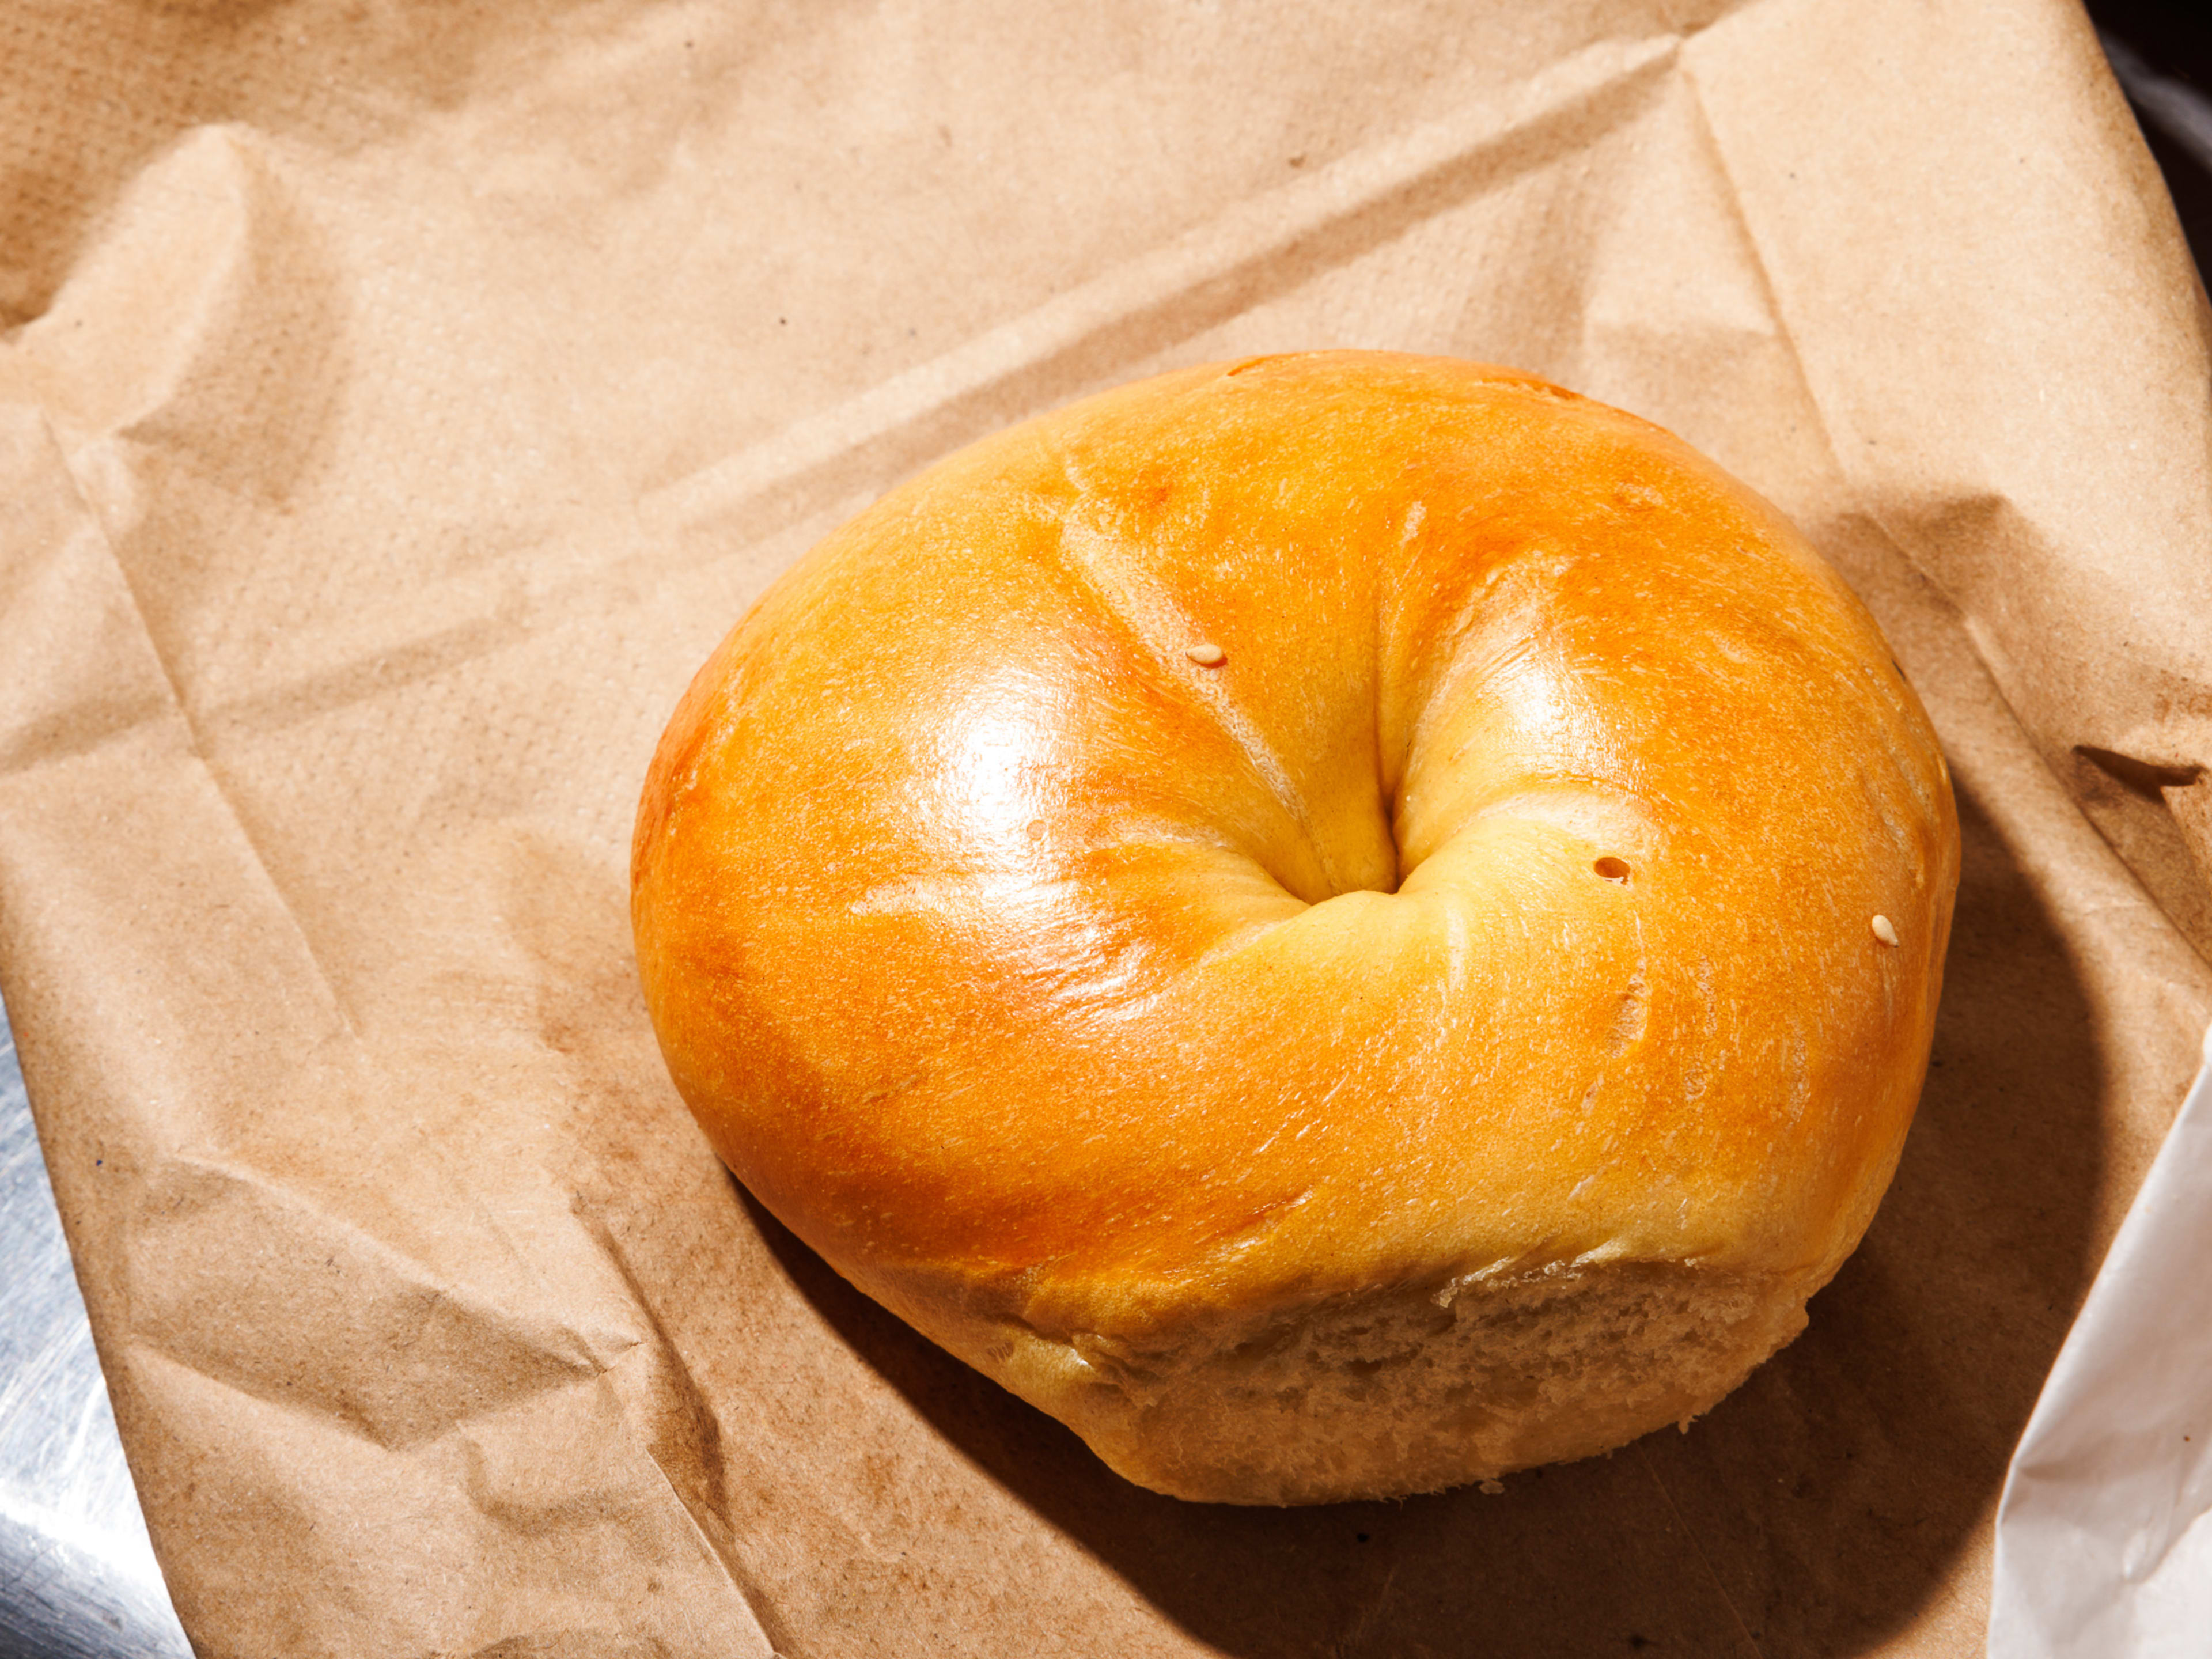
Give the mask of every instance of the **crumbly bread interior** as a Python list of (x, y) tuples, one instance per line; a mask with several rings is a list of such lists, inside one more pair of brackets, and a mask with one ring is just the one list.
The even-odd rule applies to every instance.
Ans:
[(1810, 1275), (1728, 1273), (1680, 1263), (1615, 1262), (1371, 1290), (1283, 1310), (1219, 1330), (1163, 1333), (1144, 1349), (1082, 1332), (1059, 1340), (1023, 1327), (1002, 1327), (977, 1350), (975, 1328), (946, 1344), (1079, 1431), (1117, 1473), (1145, 1487), (1183, 1498), (1263, 1506), (1407, 1496), (1595, 1454), (1706, 1412), (1806, 1325), (1805, 1302), (1819, 1285)]

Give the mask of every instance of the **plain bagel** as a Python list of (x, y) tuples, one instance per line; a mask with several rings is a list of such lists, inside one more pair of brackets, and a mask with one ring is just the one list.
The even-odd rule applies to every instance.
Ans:
[(1066, 1423), (1131, 1480), (1182, 1497), (1267, 1504), (1407, 1494), (1595, 1452), (1705, 1411), (1804, 1325), (1804, 1304), (1856, 1246), (1893, 1170), (1925, 1066), (1958, 868), (1955, 811), (1935, 736), (1866, 611), (1776, 509), (1662, 429), (1519, 373), (1438, 358), (1334, 352), (1197, 368), (1122, 388), (1012, 428), (951, 457), (839, 529), (774, 586), (697, 675), (653, 760), (634, 841), (633, 918), (646, 995), (672, 1077), (721, 1158), (765, 1206), (848, 1278), (938, 1342)]

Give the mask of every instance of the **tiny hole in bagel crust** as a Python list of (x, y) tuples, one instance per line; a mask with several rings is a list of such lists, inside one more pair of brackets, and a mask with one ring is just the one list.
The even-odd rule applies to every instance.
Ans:
[(1631, 880), (1632, 868), (1627, 862), (1617, 857), (1607, 855), (1597, 859), (1592, 866), (1595, 874), (1610, 882), (1626, 884)]

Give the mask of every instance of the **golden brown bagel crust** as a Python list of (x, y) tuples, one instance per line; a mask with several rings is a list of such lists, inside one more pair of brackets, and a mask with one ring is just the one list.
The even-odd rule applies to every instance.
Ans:
[(1330, 352), (1188, 369), (1097, 397), (977, 443), (899, 489), (830, 537), (775, 586), (696, 677), (652, 763), (634, 842), (634, 923), (647, 997), (672, 1076), (722, 1158), (765, 1205), (856, 1285), (1080, 1432), (1131, 1478), (1187, 1496), (1279, 1503), (1423, 1490), (1604, 1447), (1705, 1409), (1802, 1324), (1802, 1304), (1855, 1247), (1893, 1170), (1925, 1066), (1957, 870), (1956, 817), (1935, 736), (1865, 611), (1775, 509), (1661, 428), (1522, 374), (1450, 360)]

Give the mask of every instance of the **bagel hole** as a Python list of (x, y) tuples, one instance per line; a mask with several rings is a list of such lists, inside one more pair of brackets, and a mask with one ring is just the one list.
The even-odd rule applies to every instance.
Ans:
[(1625, 884), (1629, 882), (1632, 875), (1631, 866), (1624, 860), (1608, 855), (1597, 859), (1593, 866), (1595, 872), (1604, 879)]

